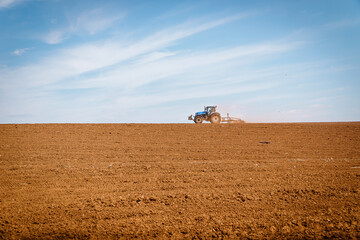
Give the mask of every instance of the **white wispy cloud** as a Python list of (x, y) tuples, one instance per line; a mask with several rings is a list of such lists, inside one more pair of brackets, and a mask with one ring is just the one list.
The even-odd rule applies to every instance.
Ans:
[(56, 29), (58, 30), (54, 30), (48, 33), (44, 36), (43, 36), (42, 40), (47, 43), (50, 44), (56, 44), (60, 43), (66, 39), (69, 38), (70, 34), (70, 33), (68, 30), (64, 29)]
[(83, 12), (78, 16), (70, 19), (68, 25), (63, 27), (54, 29), (49, 32), (42, 37), (43, 41), (49, 44), (57, 44), (62, 42), (70, 37), (75, 34), (87, 33), (88, 34), (93, 35), (104, 30), (108, 28), (115, 22), (125, 17), (126, 13), (117, 13), (112, 15), (105, 12), (103, 9), (99, 8), (100, 9), (94, 9), (87, 11)]
[(33, 49), (31, 48), (24, 48), (20, 49), (17, 49), (12, 52), (13, 55), (21, 56), (22, 55), (27, 52), (27, 51)]
[(10, 7), (14, 5), (25, 1), (23, 0), (0, 0), (0, 8), (5, 8)]
[(108, 28), (109, 27), (116, 21), (125, 17), (126, 13), (118, 13), (114, 15), (109, 15), (102, 10), (104, 9), (94, 9), (89, 11), (83, 12), (73, 23), (72, 22), (70, 27), (71, 31), (79, 31), (83, 30), (87, 32), (92, 35), (103, 30)]

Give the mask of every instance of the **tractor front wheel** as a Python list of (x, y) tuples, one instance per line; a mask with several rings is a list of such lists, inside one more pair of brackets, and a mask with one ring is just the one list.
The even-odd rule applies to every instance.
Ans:
[(219, 124), (221, 121), (221, 116), (216, 114), (217, 115), (212, 115), (210, 119), (210, 122), (214, 124)]
[(197, 124), (201, 124), (203, 122), (203, 118), (200, 116), (196, 116), (194, 120), (195, 123)]

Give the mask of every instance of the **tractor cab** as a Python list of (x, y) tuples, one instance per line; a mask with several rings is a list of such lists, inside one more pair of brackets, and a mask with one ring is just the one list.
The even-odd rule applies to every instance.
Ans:
[(204, 106), (205, 113), (206, 111), (208, 115), (210, 115), (215, 112), (216, 112), (216, 110), (217, 106), (206, 106), (205, 108)]

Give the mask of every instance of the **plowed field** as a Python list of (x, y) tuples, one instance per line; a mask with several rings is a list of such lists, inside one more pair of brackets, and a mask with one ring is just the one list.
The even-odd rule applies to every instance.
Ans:
[(75, 238), (80, 239), (109, 238), (206, 238), (360, 238), (360, 122), (349, 123), (237, 124), (204, 125), (186, 124), (70, 124), (0, 125), (0, 239), (34, 239)]

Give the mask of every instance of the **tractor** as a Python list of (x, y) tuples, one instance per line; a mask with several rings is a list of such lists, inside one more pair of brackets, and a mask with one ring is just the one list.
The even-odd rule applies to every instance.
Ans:
[(191, 115), (188, 118), (188, 120), (193, 120), (196, 124), (200, 124), (204, 121), (209, 121), (214, 124), (218, 124), (220, 123), (222, 119), (220, 113), (216, 112), (216, 110), (217, 106), (205, 106), (204, 109), (204, 111), (195, 113), (195, 116)]

